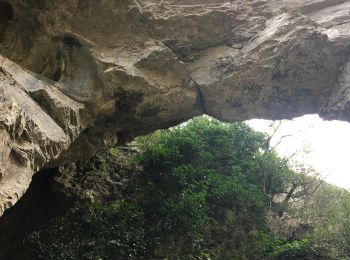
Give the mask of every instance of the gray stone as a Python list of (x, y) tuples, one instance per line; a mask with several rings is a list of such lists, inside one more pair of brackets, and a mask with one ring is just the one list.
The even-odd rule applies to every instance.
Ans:
[(73, 0), (18, 0), (6, 1), (0, 0), (0, 215), (20, 198), (26, 190), (34, 173), (41, 169), (88, 157), (99, 150), (118, 142), (122, 143), (136, 136), (158, 129), (172, 126), (198, 115), (207, 114), (222, 120), (233, 122), (255, 118), (277, 119), (293, 117), (309, 113), (317, 113), (327, 119), (350, 120), (350, 1), (338, 0), (277, 0), (267, 1), (245, 0), (100, 0), (83, 1)]

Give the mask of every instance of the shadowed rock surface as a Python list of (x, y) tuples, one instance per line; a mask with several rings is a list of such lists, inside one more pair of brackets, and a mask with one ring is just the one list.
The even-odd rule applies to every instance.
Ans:
[(265, 1), (231, 0), (161, 0), (111, 0), (101, 1), (55, 0), (51, 1), (14, 0), (0, 2), (0, 130), (0, 215), (20, 198), (26, 190), (34, 173), (42, 169), (58, 166), (65, 162), (88, 157), (97, 151), (117, 142), (122, 143), (137, 135), (173, 125), (204, 113), (222, 120), (234, 122), (254, 118), (278, 119), (289, 118), (308, 113), (317, 113), (327, 119), (350, 120), (350, 1), (338, 0)]

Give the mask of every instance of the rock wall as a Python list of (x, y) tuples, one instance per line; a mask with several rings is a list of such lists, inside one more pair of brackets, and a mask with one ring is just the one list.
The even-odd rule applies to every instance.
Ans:
[(156, 129), (168, 127), (204, 113), (226, 121), (238, 121), (254, 118), (289, 118), (308, 113), (317, 113), (327, 119), (350, 120), (350, 1), (338, 0), (274, 0), (270, 1), (246, 0), (74, 0), (16, 0), (8, 1), (0, 0), (0, 215), (20, 198), (26, 190), (34, 173), (41, 169), (55, 166), (89, 156), (104, 147), (117, 142), (122, 143), (137, 135), (144, 134)]

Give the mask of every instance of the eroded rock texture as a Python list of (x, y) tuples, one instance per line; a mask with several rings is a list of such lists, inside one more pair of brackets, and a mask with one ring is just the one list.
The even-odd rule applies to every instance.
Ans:
[(54, 166), (88, 156), (96, 151), (116, 142), (123, 142), (135, 136), (160, 128), (168, 127), (203, 113), (228, 121), (236, 121), (254, 118), (289, 118), (308, 113), (318, 113), (325, 118), (350, 120), (350, 1), (338, 0), (275, 0), (269, 1), (235, 0), (55, 0), (0, 0), (0, 215), (7, 208), (13, 205), (26, 190), (34, 173), (40, 169)]

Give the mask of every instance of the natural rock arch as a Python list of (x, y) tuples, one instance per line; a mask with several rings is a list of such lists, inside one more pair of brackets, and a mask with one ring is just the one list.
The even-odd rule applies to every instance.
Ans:
[(350, 13), (350, 1), (338, 0), (304, 0), (296, 6), (291, 0), (256, 1), (238, 0), (113, 0), (99, 1), (59, 0), (49, 1), (14, 0), (0, 1), (1, 27), (0, 45), (0, 216), (6, 208), (13, 205), (26, 190), (34, 173), (41, 169), (58, 165), (90, 154), (112, 143), (126, 141), (134, 136), (174, 125), (201, 114), (207, 114), (226, 121), (238, 121), (254, 118), (289, 118), (308, 113), (317, 113), (327, 119), (350, 120)]

